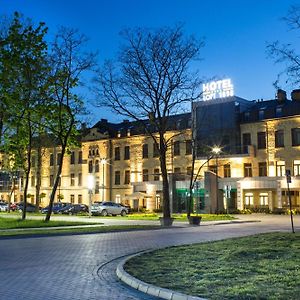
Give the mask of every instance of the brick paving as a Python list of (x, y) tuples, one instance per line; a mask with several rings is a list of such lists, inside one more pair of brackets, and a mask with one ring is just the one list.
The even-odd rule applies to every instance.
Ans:
[[(254, 233), (281, 230), (290, 230), (289, 216), (267, 217), (261, 223), (247, 223), (164, 229), (152, 231), (123, 232), (55, 237), (23, 238), (0, 239), (0, 300), (22, 299), (35, 300), (65, 300), (122, 299), (156, 299), (153, 297), (147, 296), (122, 284), (115, 275), (116, 264), (120, 261), (120, 257), (143, 250), (190, 243), (247, 235)], [(300, 219), (297, 215), (295, 222), (295, 229), (300, 231)]]

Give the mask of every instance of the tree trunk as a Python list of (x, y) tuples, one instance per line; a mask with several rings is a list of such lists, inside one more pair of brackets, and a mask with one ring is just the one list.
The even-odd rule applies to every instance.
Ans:
[(39, 144), (38, 146), (37, 151), (37, 161), (36, 184), (36, 203), (35, 201), (36, 208), (36, 212), (38, 212), (39, 211), (40, 199), (41, 180), (41, 176), (42, 160), (42, 148)]
[(66, 148), (66, 145), (63, 145), (62, 148), (59, 165), (58, 168), (54, 184), (51, 194), (49, 203), (49, 207), (45, 220), (46, 222), (50, 221), (50, 219), (52, 212), (53, 205), (55, 198), (56, 192), (59, 184), (61, 172), (62, 172), (63, 160)]
[(171, 217), (170, 208), (170, 203), (169, 184), (166, 162), (166, 147), (164, 143), (163, 136), (160, 136), (160, 149), (159, 147), (160, 153), (160, 162), (162, 175), (163, 187), (163, 217), (165, 218), (169, 218)]

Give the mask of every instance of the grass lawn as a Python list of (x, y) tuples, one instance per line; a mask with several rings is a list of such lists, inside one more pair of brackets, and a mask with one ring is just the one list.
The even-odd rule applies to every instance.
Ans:
[(22, 228), (47, 227), (68, 226), (84, 225), (93, 224), (102, 224), (97, 222), (93, 223), (87, 223), (82, 221), (78, 222), (74, 221), (54, 221), (50, 220), (49, 222), (45, 222), (44, 220), (33, 219), (29, 219), (23, 220), (19, 218), (4, 218), (0, 216), (0, 229), (11, 229)]
[(124, 269), (134, 276), (146, 282), (185, 293), (211, 299), (299, 299), (300, 291), (300, 232), (294, 234), (290, 233), (280, 233), (262, 234), (253, 236), (200, 244), (168, 248), (141, 255), (128, 261)]
[[(132, 220), (150, 220), (157, 221), (161, 215), (162, 214), (150, 213), (135, 213), (127, 215), (125, 217), (117, 216), (115, 217), (118, 218)], [(236, 219), (235, 217), (231, 215), (221, 214), (201, 214), (202, 220), (200, 221), (211, 221), (228, 220), (232, 220)], [(175, 221), (187, 222), (187, 218), (186, 214), (173, 214), (172, 217), (175, 218)], [(109, 216), (105, 218), (112, 218)]]
[(28, 236), (39, 235), (37, 236), (45, 235), (49, 235), (72, 234), (81, 234), (94, 233), (117, 232), (122, 231), (143, 230), (160, 229), (160, 226), (138, 225), (122, 225), (102, 226), (100, 225), (96, 227), (91, 227), (69, 228), (67, 226), (63, 228), (47, 229), (35, 229), (23, 231), (22, 230), (10, 231), (0, 231), (0, 237), (15, 236)]

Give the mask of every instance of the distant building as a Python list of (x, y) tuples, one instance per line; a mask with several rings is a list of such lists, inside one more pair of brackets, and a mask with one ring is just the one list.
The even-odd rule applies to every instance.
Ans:
[[(171, 141), (167, 156), (167, 165), (170, 182), (171, 207), (174, 212), (184, 212), (189, 194), (189, 182), (192, 164), (192, 145), (197, 145), (197, 155), (194, 174), (200, 169), (193, 193), (195, 207), (201, 212), (212, 212), (250, 208), (257, 211), (271, 210), (288, 207), (287, 188), (285, 170), (291, 170), (292, 178), (290, 185), (293, 207), (300, 208), (300, 90), (294, 90), (289, 101), (284, 91), (278, 90), (277, 99), (265, 101), (249, 101), (235, 96), (192, 103), (192, 113), (169, 116), (169, 129), (166, 135)], [(101, 201), (108, 200), (131, 205), (135, 209), (146, 209), (151, 210), (160, 209), (163, 202), (160, 163), (152, 138), (146, 133), (143, 126), (137, 122), (124, 121), (116, 124), (102, 119), (83, 134), (81, 148), (71, 150), (71, 154), (65, 157), (60, 184), (57, 193), (63, 195), (63, 202), (82, 203), (88, 204), (88, 195), (87, 178), (90, 173), (95, 176), (95, 188), (93, 192), (93, 201)], [(43, 205), (47, 205), (53, 185), (60, 148), (54, 145), (46, 149), (43, 161), (41, 192), (47, 196), (43, 200)], [(31, 180), (28, 192), (34, 202), (36, 178), (36, 163), (32, 168)], [(20, 201), (22, 186), (16, 192), (15, 201)], [(213, 155), (212, 148), (217, 146), (221, 148), (221, 152)], [(7, 199), (8, 193), (0, 189), (0, 197)], [(149, 130), (156, 133), (150, 122), (145, 120)]]

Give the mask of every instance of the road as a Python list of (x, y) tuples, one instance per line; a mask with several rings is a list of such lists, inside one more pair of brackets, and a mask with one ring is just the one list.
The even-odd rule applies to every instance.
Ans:
[[(179, 227), (150, 231), (120, 232), (111, 233), (65, 236), (28, 238), (22, 238), (0, 239), (0, 299), (5, 300), (17, 299), (40, 300), (66, 300), (70, 299), (74, 300), (143, 299), (156, 299), (153, 297), (147, 296), (122, 284), (117, 278), (115, 274), (116, 265), (124, 256), (144, 250), (153, 249), (167, 246), (208, 241), (241, 236), (263, 232), (281, 231), (290, 231), (289, 216), (262, 216), (252, 215), (243, 218), (250, 220), (261, 219), (261, 222), (251, 222), (231, 224), (215, 225), (203, 224), (199, 227)], [(295, 216), (295, 230), (300, 231), (300, 216)]]

